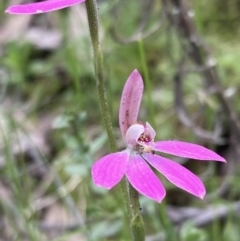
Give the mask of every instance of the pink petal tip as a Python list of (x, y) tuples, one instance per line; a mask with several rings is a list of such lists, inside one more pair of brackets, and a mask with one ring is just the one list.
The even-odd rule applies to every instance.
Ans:
[(150, 154), (144, 153), (146, 154), (143, 154), (144, 159), (146, 160), (155, 168), (161, 173), (171, 182), (178, 187), (192, 194), (193, 195), (203, 199), (204, 196), (206, 192), (204, 185), (200, 179), (200, 178), (184, 167), (177, 163), (171, 160), (157, 155)]
[(202, 146), (196, 144), (179, 141), (173, 141), (163, 141), (155, 142), (154, 147), (155, 150), (161, 152), (169, 154), (186, 158), (201, 160), (204, 160), (226, 162), (226, 160), (222, 157), (213, 151)]
[(93, 180), (96, 185), (101, 186), (107, 189), (111, 189), (114, 186), (121, 180), (124, 175), (127, 165), (129, 156), (129, 152), (127, 151), (124, 151), (120, 152), (109, 154), (96, 161), (92, 167), (92, 176)]
[(33, 14), (37, 14), (54, 11), (57, 10), (72, 6), (76, 4), (84, 2), (86, 0), (49, 0), (47, 1), (39, 2), (20, 5), (14, 5), (7, 8), (5, 12), (8, 13), (13, 14), (28, 15)]
[(140, 155), (136, 154), (132, 154), (130, 158), (128, 166), (126, 171), (126, 175), (128, 179), (131, 184), (137, 191), (143, 195), (160, 203), (163, 199), (165, 197), (166, 193), (165, 189), (159, 179), (154, 173), (146, 162)]

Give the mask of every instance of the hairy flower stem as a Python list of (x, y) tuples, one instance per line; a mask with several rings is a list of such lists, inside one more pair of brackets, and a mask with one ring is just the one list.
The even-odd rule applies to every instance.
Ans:
[(139, 195), (137, 191), (129, 184), (129, 195), (131, 219), (130, 226), (132, 234), (133, 240), (142, 241), (146, 240), (145, 239), (145, 235), (144, 224), (142, 217), (140, 213), (141, 208), (140, 207), (139, 199)]
[[(115, 152), (117, 150), (116, 143), (113, 131), (111, 118), (108, 105), (105, 87), (104, 83), (105, 81), (104, 76), (103, 59), (102, 52), (100, 47), (99, 32), (99, 23), (98, 8), (96, 0), (86, 0), (86, 7), (89, 26), (91, 39), (92, 41), (94, 56), (94, 66), (96, 77), (96, 82), (99, 100), (100, 105), (101, 113), (103, 117), (106, 130), (108, 135), (108, 139), (110, 144), (111, 151)], [(140, 204), (139, 206), (138, 195), (136, 191), (129, 183), (125, 177), (121, 183), (121, 188), (123, 193), (124, 199), (126, 205), (130, 220), (130, 227), (132, 235), (134, 241), (144, 241), (144, 227), (142, 218), (139, 212)]]
[(86, 7), (89, 26), (91, 39), (92, 41), (94, 56), (94, 66), (96, 78), (96, 82), (99, 100), (100, 107), (108, 137), (109, 143), (110, 143), (110, 147), (112, 151), (116, 151), (116, 143), (113, 132), (112, 123), (108, 106), (106, 92), (104, 84), (105, 81), (103, 63), (103, 58), (101, 49), (100, 45), (99, 34), (99, 21), (97, 4), (96, 0), (86, 0)]

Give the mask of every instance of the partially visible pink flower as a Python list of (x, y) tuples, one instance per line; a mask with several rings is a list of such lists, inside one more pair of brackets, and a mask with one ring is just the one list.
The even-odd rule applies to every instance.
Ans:
[(5, 12), (12, 14), (20, 14), (24, 15), (31, 14), (36, 14), (54, 11), (57, 10), (72, 6), (76, 4), (84, 2), (86, 0), (48, 0), (42, 2), (32, 3), (20, 5), (14, 5), (9, 7)]
[(143, 82), (141, 76), (137, 70), (134, 70), (129, 77), (124, 87), (122, 95), (119, 113), (119, 120), (120, 128), (126, 144), (126, 149), (123, 151), (109, 154), (103, 157), (93, 164), (92, 171), (93, 180), (95, 184), (109, 189), (116, 185), (125, 175), (133, 187), (140, 193), (156, 201), (161, 202), (166, 193), (162, 183), (152, 170), (151, 167), (153, 167), (166, 177), (172, 183), (182, 189), (200, 198), (204, 197), (206, 191), (202, 181), (194, 174), (179, 164), (165, 157), (156, 155), (156, 152), (160, 152), (181, 157), (201, 160), (226, 162), (225, 159), (214, 152), (204, 147), (195, 144), (179, 141), (154, 141), (156, 133), (149, 123), (144, 124), (137, 122), (137, 118), (143, 91)]

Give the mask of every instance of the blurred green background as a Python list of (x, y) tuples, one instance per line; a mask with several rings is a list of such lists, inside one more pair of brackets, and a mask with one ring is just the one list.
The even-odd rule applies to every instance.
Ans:
[[(124, 204), (119, 186), (109, 191), (93, 186), (90, 169), (94, 161), (110, 151), (100, 115), (96, 90), (91, 46), (84, 4), (52, 13), (30, 16), (10, 15), (3, 13), (7, 6), (24, 2), (11, 0), (0, 3), (0, 155), (0, 241), (18, 240), (115, 241), (131, 240)], [(207, 194), (205, 200), (200, 200), (170, 184), (159, 174), (167, 190), (167, 196), (162, 204), (140, 197), (141, 206), (146, 230), (146, 241), (239, 241), (240, 233), (240, 198), (239, 140), (231, 116), (225, 109), (224, 102), (228, 103), (237, 124), (240, 107), (239, 95), (240, 83), (240, 23), (240, 1), (199, 0), (173, 1), (105, 0), (99, 2), (102, 48), (104, 55), (107, 93), (119, 150), (124, 148), (118, 125), (118, 110), (122, 89), (127, 78), (134, 69), (138, 69), (144, 78), (145, 90), (139, 118), (142, 122), (149, 121), (157, 132), (156, 140), (175, 139), (198, 143), (214, 150), (227, 159), (229, 164), (211, 163), (172, 158), (187, 167), (202, 178), (207, 189)]]

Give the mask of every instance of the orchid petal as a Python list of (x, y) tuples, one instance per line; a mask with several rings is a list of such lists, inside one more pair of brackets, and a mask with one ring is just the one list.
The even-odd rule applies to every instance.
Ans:
[(161, 173), (171, 182), (178, 187), (202, 199), (203, 199), (204, 196), (206, 192), (205, 188), (201, 180), (194, 174), (184, 167), (177, 163), (173, 161), (163, 157), (151, 154), (144, 153), (143, 156), (145, 160), (146, 160), (155, 168)]
[(150, 136), (153, 141), (156, 135), (156, 132), (155, 131), (152, 127), (147, 121), (146, 124), (146, 128), (145, 133), (148, 134), (150, 135), (148, 136)]
[(182, 157), (187, 158), (202, 160), (213, 160), (217, 161), (226, 162), (226, 160), (222, 157), (211, 150), (199, 145), (180, 141), (160, 141), (154, 143), (154, 150), (157, 151), (173, 155)]
[(144, 128), (145, 129), (143, 125), (137, 124), (133, 124), (135, 125), (130, 126), (127, 131), (126, 134), (126, 135), (125, 139), (127, 144), (131, 146), (134, 146), (137, 142), (137, 141), (142, 133), (144, 132)]
[(105, 156), (100, 159), (93, 164), (92, 169), (92, 175), (94, 183), (97, 185), (110, 189), (114, 186), (121, 180), (124, 175), (127, 165), (130, 153), (128, 152), (130, 151), (123, 151), (121, 152), (113, 153)]
[(76, 4), (84, 2), (86, 0), (47, 0), (49, 1), (37, 2), (39, 3), (34, 3), (19, 5), (14, 5), (9, 7), (5, 12), (12, 14), (36, 14), (48, 12), (57, 10), (75, 5)]
[(134, 188), (140, 193), (150, 198), (159, 202), (161, 202), (164, 197), (166, 193), (164, 188), (157, 176), (154, 173), (149, 166), (141, 156), (137, 154), (132, 154), (132, 155), (129, 160), (128, 166), (126, 171), (126, 175), (129, 181)]
[(120, 105), (119, 114), (119, 123), (121, 131), (123, 138), (124, 138), (127, 131), (129, 127), (137, 121), (138, 114), (140, 106), (144, 87), (142, 78), (140, 74), (137, 70), (134, 70), (130, 75), (127, 80), (124, 87), (122, 94)]

